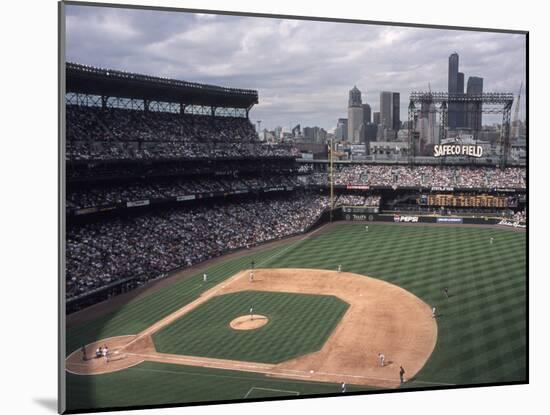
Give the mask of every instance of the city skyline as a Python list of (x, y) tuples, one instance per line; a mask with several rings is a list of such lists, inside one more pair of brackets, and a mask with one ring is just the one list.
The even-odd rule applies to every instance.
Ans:
[[(372, 113), (379, 112), (379, 97), (381, 90), (400, 93), (400, 119), (407, 120), (408, 94), (414, 90), (427, 90), (429, 82), (432, 90), (447, 91), (448, 56), (455, 51), (460, 55), (460, 72), (483, 78), (483, 91), (505, 91), (517, 94), (521, 82), (525, 82), (525, 35), (467, 31), (280, 19), (166, 12), (151, 10), (131, 10), (70, 5), (67, 9), (67, 60), (90, 65), (191, 81), (259, 90), (259, 102), (250, 112), (251, 122), (262, 121), (262, 128), (270, 130), (279, 125), (289, 130), (296, 124), (318, 126), (330, 131), (334, 130), (337, 120), (347, 116), (348, 92), (355, 84), (362, 94), (363, 102), (370, 104)], [(524, 119), (526, 99), (522, 99), (519, 119)], [(484, 123), (499, 122), (498, 118), (484, 117)]]

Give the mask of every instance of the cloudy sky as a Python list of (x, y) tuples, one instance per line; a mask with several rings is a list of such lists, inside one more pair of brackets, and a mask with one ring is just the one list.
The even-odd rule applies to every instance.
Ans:
[[(259, 90), (259, 103), (251, 112), (251, 121), (262, 120), (262, 126), (271, 129), (278, 125), (288, 129), (299, 123), (303, 126), (317, 125), (328, 130), (334, 129), (338, 117), (347, 117), (348, 92), (355, 84), (363, 92), (363, 100), (378, 112), (380, 90), (401, 92), (401, 121), (406, 119), (409, 93), (414, 90), (427, 90), (429, 82), (433, 90), (447, 91), (448, 56), (455, 51), (460, 55), (460, 71), (465, 72), (465, 84), (469, 75), (484, 77), (484, 91), (508, 91), (517, 94), (521, 81), (525, 82), (526, 62), (525, 39), (524, 35), (342, 23), (318, 22), (278, 19), (135, 10), (69, 5), (67, 9), (66, 61), (153, 75), (226, 86)], [(523, 96), (520, 117), (524, 119), (525, 109)]]

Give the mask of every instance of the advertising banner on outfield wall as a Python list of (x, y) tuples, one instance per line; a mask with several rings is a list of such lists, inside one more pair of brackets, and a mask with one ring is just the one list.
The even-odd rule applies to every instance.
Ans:
[(454, 218), (442, 217), (438, 217), (436, 221), (438, 223), (451, 223), (462, 224), (463, 222), (463, 218)]
[(394, 222), (399, 222), (414, 223), (419, 222), (419, 218), (418, 216), (400, 215), (394, 215), (394, 219), (393, 217)]

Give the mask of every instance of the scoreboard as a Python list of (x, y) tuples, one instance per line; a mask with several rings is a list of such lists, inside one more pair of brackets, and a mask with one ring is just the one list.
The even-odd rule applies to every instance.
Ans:
[(421, 204), (431, 206), (460, 207), (482, 207), (505, 208), (510, 207), (509, 197), (505, 196), (481, 195), (465, 195), (443, 194), (431, 194), (426, 197), (425, 196), (418, 199), (418, 203)]

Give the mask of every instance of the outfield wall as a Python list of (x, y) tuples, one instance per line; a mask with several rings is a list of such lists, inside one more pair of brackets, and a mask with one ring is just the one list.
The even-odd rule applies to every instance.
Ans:
[(337, 220), (352, 221), (372, 221), (383, 222), (406, 223), (419, 223), (458, 224), (493, 225), (499, 225), (507, 227), (522, 228), (526, 228), (526, 222), (518, 222), (510, 220), (491, 217), (469, 217), (447, 216), (427, 216), (411, 214), (380, 214), (367, 211), (361, 212), (359, 208), (353, 208), (346, 207), (338, 209), (338, 212), (334, 215)]

